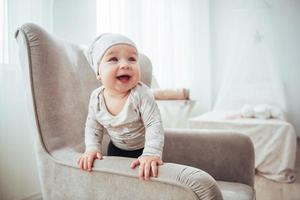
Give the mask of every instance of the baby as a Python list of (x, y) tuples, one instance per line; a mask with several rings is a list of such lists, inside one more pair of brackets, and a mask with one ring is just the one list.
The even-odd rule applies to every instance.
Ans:
[(82, 170), (91, 171), (92, 166), (95, 159), (102, 159), (101, 144), (105, 128), (111, 140), (108, 146), (107, 153), (108, 156), (119, 156), (137, 158), (129, 165), (133, 169), (139, 165), (139, 170), (138, 174), (141, 179), (149, 180), (150, 176), (157, 177), (158, 173), (158, 165), (162, 165), (162, 154), (164, 142), (164, 133), (160, 113), (151, 91), (144, 83), (140, 82), (140, 77), (139, 54), (134, 42), (122, 35), (109, 33), (98, 36), (88, 49), (87, 57), (96, 74), (97, 79), (101, 81), (102, 86), (94, 90), (91, 95), (85, 129), (85, 141), (86, 149), (84, 154), (76, 161)]

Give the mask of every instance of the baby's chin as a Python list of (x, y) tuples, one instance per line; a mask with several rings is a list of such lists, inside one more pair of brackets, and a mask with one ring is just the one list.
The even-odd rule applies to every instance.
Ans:
[(119, 90), (122, 92), (130, 91), (132, 89), (137, 86), (138, 82), (139, 81), (136, 81), (132, 82), (130, 84), (126, 85), (120, 85)]
[(128, 83), (130, 84), (120, 85), (120, 89), (121, 88), (124, 90), (130, 90), (137, 86), (138, 82), (139, 81), (131, 81), (133, 82)]

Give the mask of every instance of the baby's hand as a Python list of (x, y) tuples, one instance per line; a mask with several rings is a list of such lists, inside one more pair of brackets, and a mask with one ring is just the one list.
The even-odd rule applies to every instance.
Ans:
[(82, 155), (81, 156), (77, 161), (77, 163), (82, 170), (89, 171), (89, 173), (92, 169), (93, 163), (95, 159), (100, 159), (100, 160), (102, 159), (102, 155), (99, 151), (95, 150), (91, 150), (91, 151), (86, 152)]
[(140, 157), (131, 163), (130, 167), (133, 169), (137, 166), (140, 165), (139, 170), (139, 177), (141, 180), (146, 179), (144, 180), (149, 180), (150, 174), (152, 171), (152, 176), (155, 177), (157, 177), (158, 173), (158, 165), (162, 165), (163, 163), (163, 162), (159, 157), (155, 156), (140, 156)]

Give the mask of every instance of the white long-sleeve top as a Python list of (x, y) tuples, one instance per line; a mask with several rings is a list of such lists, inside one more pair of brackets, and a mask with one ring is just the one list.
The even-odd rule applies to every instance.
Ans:
[(103, 95), (104, 87), (102, 86), (93, 91), (90, 97), (89, 108), (85, 129), (85, 139), (86, 151), (94, 149), (101, 151), (101, 146), (104, 130), (105, 127), (109, 136), (114, 145), (121, 149), (128, 150), (135, 150), (144, 148), (143, 155), (159, 156), (161, 159), (164, 142), (164, 133), (160, 113), (152, 93), (148, 87), (140, 81), (135, 88), (131, 89), (131, 90), (127, 100), (122, 109), (116, 116), (111, 115), (107, 109)]

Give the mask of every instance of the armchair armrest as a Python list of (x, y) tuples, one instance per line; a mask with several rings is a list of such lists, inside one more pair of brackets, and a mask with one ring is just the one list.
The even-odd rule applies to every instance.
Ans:
[[(62, 149), (52, 153), (49, 158), (55, 162), (55, 167), (47, 166), (47, 171), (55, 170), (54, 177), (48, 182), (54, 184), (45, 196), (51, 196), (51, 199), (140, 199), (189, 199), (194, 200), (198, 199), (205, 200), (207, 199), (222, 200), (221, 192), (215, 180), (207, 173), (199, 169), (183, 165), (170, 163), (165, 163), (159, 167), (159, 174), (157, 178), (151, 178), (151, 181), (141, 181), (138, 177), (138, 167), (134, 170), (130, 168), (130, 163), (135, 159), (122, 157), (109, 157), (105, 156), (102, 160), (96, 160), (94, 164), (92, 172), (87, 172), (79, 169), (76, 164), (76, 160), (81, 154), (70, 149)], [(69, 190), (77, 191), (64, 193)], [(62, 196), (67, 193), (70, 196)], [(66, 182), (63, 185), (61, 181)], [(50, 188), (50, 185), (45, 188)], [(57, 191), (53, 193), (56, 189)]]
[(164, 161), (167, 162), (178, 163), (202, 169), (211, 175), (217, 180), (243, 183), (253, 187), (254, 183), (254, 175), (255, 171), (254, 164), (254, 149), (250, 138), (244, 135), (227, 131), (223, 131), (180, 129), (165, 129), (165, 143), (163, 157)]

